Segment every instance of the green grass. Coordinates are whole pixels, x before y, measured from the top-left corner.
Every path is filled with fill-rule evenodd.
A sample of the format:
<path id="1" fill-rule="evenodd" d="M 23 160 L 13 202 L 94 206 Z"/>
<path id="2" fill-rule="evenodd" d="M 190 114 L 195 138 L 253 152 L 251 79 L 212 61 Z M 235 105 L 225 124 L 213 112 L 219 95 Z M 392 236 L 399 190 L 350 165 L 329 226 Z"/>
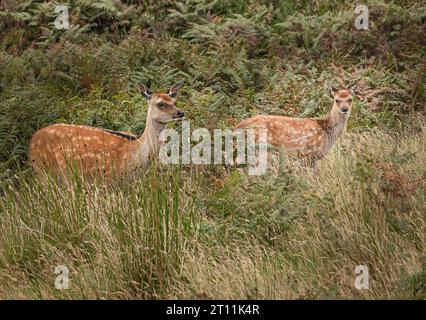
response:
<path id="1" fill-rule="evenodd" d="M 76 27 L 64 32 L 52 29 L 55 13 L 42 1 L 21 2 L 8 0 L 0 4 L 0 298 L 39 299 L 242 298 L 426 299 L 426 191 L 425 186 L 426 60 L 424 43 L 426 8 L 420 1 L 367 1 L 370 11 L 370 31 L 360 32 L 353 28 L 355 2 L 351 1 L 157 1 L 134 6 L 138 1 L 99 1 L 100 7 L 89 1 L 75 1 L 69 11 Z M 260 177 L 251 177 L 236 168 L 217 166 L 178 166 L 151 169 L 136 180 L 110 185 L 88 185 L 76 177 L 67 185 L 38 182 L 27 162 L 28 140 L 38 128 L 57 122 L 75 123 L 142 134 L 145 126 L 146 102 L 136 90 L 137 82 L 150 83 L 155 90 L 164 90 L 180 80 L 184 83 L 177 103 L 191 121 L 191 127 L 230 128 L 243 119 L 259 113 L 307 117 L 326 115 L 332 103 L 327 84 L 350 86 L 357 83 L 361 93 L 355 100 L 347 132 L 322 162 L 315 176 L 292 167 L 274 153 L 267 173 Z M 357 290 L 354 286 L 356 264 L 369 266 L 370 290 Z M 66 265 L 70 270 L 70 289 L 61 291 L 54 287 L 56 265 Z"/>

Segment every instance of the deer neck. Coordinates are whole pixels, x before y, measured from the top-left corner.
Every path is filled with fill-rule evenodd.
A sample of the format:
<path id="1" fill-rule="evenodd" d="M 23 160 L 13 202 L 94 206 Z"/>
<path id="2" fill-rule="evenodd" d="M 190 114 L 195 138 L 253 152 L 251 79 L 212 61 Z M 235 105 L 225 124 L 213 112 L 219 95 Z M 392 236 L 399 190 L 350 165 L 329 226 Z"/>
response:
<path id="1" fill-rule="evenodd" d="M 137 146 L 134 159 L 135 159 L 135 166 L 140 166 L 144 167 L 148 164 L 150 160 L 157 158 L 161 147 L 161 143 L 159 137 L 161 132 L 165 127 L 166 125 L 157 121 L 153 120 L 150 113 L 148 113 L 145 129 L 142 135 L 136 140 Z"/>
<path id="2" fill-rule="evenodd" d="M 334 110 L 334 107 L 333 109 L 329 114 L 326 119 L 326 125 L 325 129 L 329 142 L 330 145 L 334 144 L 337 139 L 342 135 L 346 127 L 348 118 L 348 115 L 341 114 L 340 112 Z"/>

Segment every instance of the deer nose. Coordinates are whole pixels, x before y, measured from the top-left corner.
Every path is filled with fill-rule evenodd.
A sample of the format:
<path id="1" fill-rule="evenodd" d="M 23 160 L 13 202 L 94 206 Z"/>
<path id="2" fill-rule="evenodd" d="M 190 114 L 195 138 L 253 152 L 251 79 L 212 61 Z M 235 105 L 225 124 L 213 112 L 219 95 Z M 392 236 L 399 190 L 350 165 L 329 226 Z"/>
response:
<path id="1" fill-rule="evenodd" d="M 349 109 L 348 107 L 342 107 L 341 110 L 341 112 L 346 113 L 350 110 Z"/>
<path id="2" fill-rule="evenodd" d="M 181 118 L 184 117 L 184 112 L 182 110 L 178 110 L 177 113 L 177 117 Z"/>

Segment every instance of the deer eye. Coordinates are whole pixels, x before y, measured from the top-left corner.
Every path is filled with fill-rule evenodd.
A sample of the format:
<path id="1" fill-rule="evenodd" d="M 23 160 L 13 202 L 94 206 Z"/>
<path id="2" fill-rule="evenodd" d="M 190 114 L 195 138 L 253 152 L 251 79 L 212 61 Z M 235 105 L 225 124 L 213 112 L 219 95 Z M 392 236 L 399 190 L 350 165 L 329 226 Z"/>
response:
<path id="1" fill-rule="evenodd" d="M 162 108 L 163 106 L 164 108 L 164 103 L 163 102 L 159 102 L 157 105 L 157 106 Z"/>
<path id="2" fill-rule="evenodd" d="M 352 99 L 348 99 L 348 102 L 351 103 L 352 103 Z"/>
<path id="3" fill-rule="evenodd" d="M 336 103 L 340 104 L 341 102 L 341 100 L 337 99 L 336 98 Z"/>

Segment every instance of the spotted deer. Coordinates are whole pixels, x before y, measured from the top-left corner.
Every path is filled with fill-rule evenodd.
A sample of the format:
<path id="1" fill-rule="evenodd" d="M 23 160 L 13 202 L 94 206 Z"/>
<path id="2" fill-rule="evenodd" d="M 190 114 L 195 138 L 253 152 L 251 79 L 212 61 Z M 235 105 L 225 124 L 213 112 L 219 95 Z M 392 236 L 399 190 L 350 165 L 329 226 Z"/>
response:
<path id="1" fill-rule="evenodd" d="M 308 166 L 315 168 L 317 161 L 323 158 L 342 134 L 345 130 L 352 106 L 352 101 L 355 94 L 355 87 L 349 90 L 345 89 L 339 90 L 331 86 L 331 91 L 334 98 L 334 102 L 331 110 L 325 118 L 294 118 L 282 116 L 266 115 L 259 115 L 245 120 L 237 125 L 235 129 L 242 129 L 253 128 L 257 130 L 262 129 L 267 129 L 267 142 L 277 148 L 285 148 L 288 155 L 299 159 L 302 164 Z"/>
<path id="2" fill-rule="evenodd" d="M 148 101 L 148 109 L 145 130 L 139 138 L 127 132 L 115 131 L 82 125 L 66 124 L 54 124 L 38 130 L 32 137 L 29 147 L 29 160 L 37 172 L 48 171 L 56 175 L 63 176 L 69 174 L 71 168 L 83 176 L 95 179 L 100 177 L 109 178 L 118 178 L 128 174 L 132 174 L 139 169 L 145 169 L 149 164 L 151 160 L 157 158 L 161 145 L 159 138 L 160 133 L 165 127 L 168 122 L 180 120 L 184 118 L 184 112 L 176 107 L 175 102 L 177 94 L 181 86 L 176 84 L 166 93 L 153 93 L 143 85 L 139 85 L 140 92 Z"/>

